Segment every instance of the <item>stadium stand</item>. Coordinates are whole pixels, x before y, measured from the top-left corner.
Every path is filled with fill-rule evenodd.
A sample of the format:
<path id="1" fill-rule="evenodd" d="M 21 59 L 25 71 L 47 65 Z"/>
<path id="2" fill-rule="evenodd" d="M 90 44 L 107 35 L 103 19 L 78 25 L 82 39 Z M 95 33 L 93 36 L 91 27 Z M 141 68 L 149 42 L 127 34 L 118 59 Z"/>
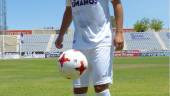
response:
<path id="1" fill-rule="evenodd" d="M 23 37 L 24 43 L 22 45 L 22 51 L 32 51 L 30 52 L 36 51 L 53 52 L 61 52 L 68 49 L 72 48 L 73 34 L 71 31 L 70 33 L 66 34 L 63 43 L 64 45 L 62 49 L 56 49 L 55 46 L 55 41 L 58 35 L 52 35 L 54 36 L 48 35 L 27 35 Z M 125 38 L 126 50 L 162 50 L 164 49 L 161 45 L 157 38 L 156 37 L 153 32 L 127 32 L 124 34 Z M 169 46 L 168 38 L 169 38 L 167 34 L 169 34 L 169 32 L 160 32 L 160 38 L 163 39 L 164 42 L 166 46 Z M 165 37 L 166 35 L 166 39 Z"/>
<path id="2" fill-rule="evenodd" d="M 47 46 L 48 43 L 50 38 L 50 34 L 46 35 L 43 34 L 39 35 L 25 35 L 19 39 L 23 40 L 21 44 L 21 51 L 24 52 L 38 52 L 36 51 L 41 52 L 46 52 Z"/>
<path id="3" fill-rule="evenodd" d="M 72 48 L 73 34 L 74 33 L 70 32 L 66 34 L 65 33 L 63 44 L 63 48 L 61 49 L 56 49 L 55 45 L 55 41 L 58 36 L 59 35 L 55 35 L 52 45 L 50 52 L 63 52 L 64 50 L 71 49 Z"/>
<path id="4" fill-rule="evenodd" d="M 124 35 L 127 48 L 127 50 L 161 50 L 163 49 L 160 45 L 157 39 L 153 33 L 154 32 L 128 32 L 130 33 L 125 33 Z"/>
<path id="5" fill-rule="evenodd" d="M 58 35 L 59 34 L 41 34 L 23 35 L 5 35 L 4 38 L 4 49 L 3 51 L 7 53 L 11 53 L 10 52 L 18 54 L 19 53 L 24 55 L 27 54 L 31 55 L 36 53 L 45 54 L 56 54 L 60 53 L 64 51 L 72 48 L 73 34 L 73 32 L 69 32 L 64 35 L 63 48 L 61 49 L 57 49 L 55 46 L 55 41 Z M 151 32 L 125 32 L 124 34 L 125 42 L 125 46 L 124 50 L 128 50 L 145 51 L 160 51 L 164 50 L 170 52 L 167 50 L 170 50 L 170 41 L 169 43 L 170 37 L 170 32 L 161 32 L 157 33 Z M 0 54 L 2 51 L 3 46 L 2 41 L 3 39 L 1 35 L 0 36 Z"/>
<path id="6" fill-rule="evenodd" d="M 41 52 L 63 52 L 65 50 L 72 48 L 72 40 L 73 36 L 72 35 L 74 34 L 70 33 L 69 34 L 65 34 L 65 38 L 63 42 L 64 45 L 62 49 L 56 49 L 55 45 L 55 41 L 58 35 L 50 34 L 46 35 L 48 34 L 34 35 L 24 35 L 22 39 L 23 41 L 22 45 L 21 43 L 21 48 L 22 52 L 38 52 L 36 51 Z"/>

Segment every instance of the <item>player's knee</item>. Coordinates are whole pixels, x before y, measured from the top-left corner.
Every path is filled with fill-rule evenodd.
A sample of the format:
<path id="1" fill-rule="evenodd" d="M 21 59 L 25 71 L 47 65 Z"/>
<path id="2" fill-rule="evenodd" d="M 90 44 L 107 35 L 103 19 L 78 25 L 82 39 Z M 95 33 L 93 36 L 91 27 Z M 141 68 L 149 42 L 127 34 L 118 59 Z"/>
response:
<path id="1" fill-rule="evenodd" d="M 99 93 L 109 88 L 109 84 L 104 84 L 100 85 L 96 85 L 94 86 L 96 94 L 97 93 Z"/>
<path id="2" fill-rule="evenodd" d="M 83 87 L 81 88 L 74 88 L 74 94 L 83 94 L 87 93 L 88 88 L 87 87 Z"/>

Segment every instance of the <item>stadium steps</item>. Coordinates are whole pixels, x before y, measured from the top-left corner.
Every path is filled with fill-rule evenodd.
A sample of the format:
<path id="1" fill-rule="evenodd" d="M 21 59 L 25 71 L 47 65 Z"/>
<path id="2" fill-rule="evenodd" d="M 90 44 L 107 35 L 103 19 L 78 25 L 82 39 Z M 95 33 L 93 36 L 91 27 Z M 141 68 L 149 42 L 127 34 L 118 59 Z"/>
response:
<path id="1" fill-rule="evenodd" d="M 123 50 L 127 50 L 127 47 L 126 40 L 124 40 L 124 46 Z M 125 39 L 125 35 L 124 33 L 124 37 Z"/>
<path id="2" fill-rule="evenodd" d="M 47 45 L 46 52 L 49 52 L 51 50 L 52 46 L 53 43 L 55 39 L 55 35 L 53 33 L 50 37 L 50 38 Z"/>
<path id="3" fill-rule="evenodd" d="M 158 33 L 157 32 L 153 32 L 153 33 L 157 39 L 159 44 L 160 44 L 163 50 L 167 50 L 168 49 L 165 45 L 163 41 L 160 37 Z"/>
<path id="4" fill-rule="evenodd" d="M 170 49 L 170 41 L 169 43 L 170 39 L 170 32 L 159 32 L 159 35 L 161 39 L 164 43 L 165 45 L 168 49 L 169 51 Z"/>
<path id="5" fill-rule="evenodd" d="M 17 41 L 16 50 L 18 52 L 20 52 L 21 47 L 20 49 L 21 45 L 20 42 L 21 44 L 21 36 L 19 34 L 17 37 Z"/>
<path id="6" fill-rule="evenodd" d="M 3 38 L 1 34 L 0 37 L 0 52 L 2 49 L 2 44 L 3 46 L 2 41 Z"/>

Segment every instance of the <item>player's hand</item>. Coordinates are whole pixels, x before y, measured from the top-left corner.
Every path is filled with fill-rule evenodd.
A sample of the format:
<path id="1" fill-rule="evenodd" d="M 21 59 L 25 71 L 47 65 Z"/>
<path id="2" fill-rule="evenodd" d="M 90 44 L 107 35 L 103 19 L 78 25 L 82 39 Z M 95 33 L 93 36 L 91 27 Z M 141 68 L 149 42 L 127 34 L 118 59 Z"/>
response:
<path id="1" fill-rule="evenodd" d="M 55 42 L 55 44 L 56 48 L 61 49 L 63 46 L 62 41 L 63 43 L 63 36 L 59 35 L 58 36 Z"/>
<path id="2" fill-rule="evenodd" d="M 116 33 L 114 40 L 115 51 L 119 51 L 123 49 L 124 45 L 124 40 L 123 33 Z"/>

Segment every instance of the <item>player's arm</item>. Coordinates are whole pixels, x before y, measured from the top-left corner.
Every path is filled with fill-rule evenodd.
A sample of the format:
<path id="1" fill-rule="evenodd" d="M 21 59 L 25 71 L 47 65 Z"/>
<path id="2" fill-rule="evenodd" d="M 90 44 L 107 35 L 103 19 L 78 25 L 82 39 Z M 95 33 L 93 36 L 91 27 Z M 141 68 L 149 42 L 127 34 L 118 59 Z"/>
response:
<path id="1" fill-rule="evenodd" d="M 61 49 L 63 45 L 62 44 L 64 35 L 70 25 L 72 21 L 72 11 L 70 3 L 68 4 L 67 4 L 63 17 L 62 23 L 58 37 L 55 42 L 56 48 L 57 48 Z"/>
<path id="2" fill-rule="evenodd" d="M 116 48 L 116 50 L 122 50 L 124 45 L 123 30 L 123 8 L 121 2 L 121 0 L 113 0 L 111 1 L 114 9 L 115 20 L 116 24 L 116 32 L 114 40 L 114 44 Z"/>

